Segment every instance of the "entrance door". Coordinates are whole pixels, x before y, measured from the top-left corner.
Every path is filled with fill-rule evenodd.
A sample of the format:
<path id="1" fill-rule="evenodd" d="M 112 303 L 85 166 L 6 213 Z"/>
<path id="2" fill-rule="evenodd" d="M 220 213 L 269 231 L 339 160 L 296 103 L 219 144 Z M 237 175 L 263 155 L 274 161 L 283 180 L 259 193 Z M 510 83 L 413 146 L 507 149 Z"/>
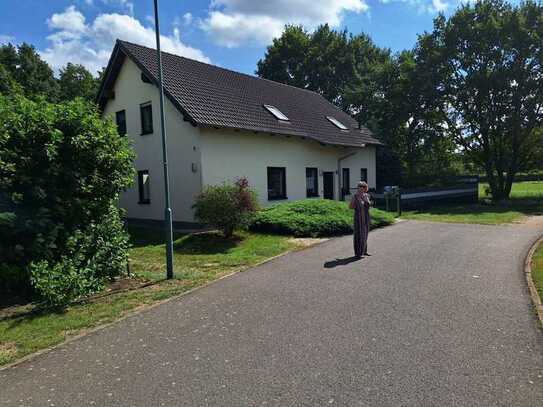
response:
<path id="1" fill-rule="evenodd" d="M 332 172 L 323 172 L 323 198 L 333 200 L 334 198 L 334 173 Z"/>

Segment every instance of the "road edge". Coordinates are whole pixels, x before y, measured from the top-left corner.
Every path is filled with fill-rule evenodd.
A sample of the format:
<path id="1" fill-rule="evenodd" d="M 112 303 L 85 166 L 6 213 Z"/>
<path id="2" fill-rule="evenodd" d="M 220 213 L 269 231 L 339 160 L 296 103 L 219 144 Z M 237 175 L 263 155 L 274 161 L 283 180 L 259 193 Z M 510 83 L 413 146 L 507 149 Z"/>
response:
<path id="1" fill-rule="evenodd" d="M 524 271 L 531 298 L 540 323 L 540 327 L 543 328 L 543 304 L 535 285 L 532 275 L 532 266 L 531 268 L 534 253 L 539 246 L 543 244 L 543 235 L 534 242 L 529 250 L 525 260 Z"/>
<path id="2" fill-rule="evenodd" d="M 121 317 L 110 322 L 93 327 L 68 338 L 61 342 L 53 346 L 36 351 L 10 363 L 0 366 L 0 373 L 53 351 L 79 339 L 95 333 L 131 317 L 138 315 L 159 306 L 174 300 L 178 299 L 214 284 L 224 279 L 229 278 L 239 273 L 251 270 L 277 259 L 293 253 L 303 251 L 326 243 L 332 240 L 343 237 L 348 235 L 336 236 L 327 237 L 322 240 L 311 245 L 299 248 L 293 248 L 277 255 L 263 260 L 260 262 L 245 268 L 241 268 L 207 283 L 203 285 L 195 287 L 187 291 L 154 303 L 133 309 Z M 406 220 L 396 220 L 393 223 L 371 230 L 376 231 L 405 222 Z"/>
<path id="3" fill-rule="evenodd" d="M 69 337 L 55 345 L 36 351 L 10 363 L 0 366 L 0 373 L 41 356 L 82 338 L 100 331 L 131 317 L 138 315 L 161 305 L 180 298 L 219 282 L 220 281 L 231 277 L 239 273 L 245 272 L 292 253 L 309 249 L 332 240 L 334 238 L 327 238 L 324 240 L 302 248 L 295 248 L 291 249 L 272 257 L 265 259 L 260 262 L 245 268 L 241 268 L 234 271 L 209 282 L 173 296 L 144 306 L 134 308 L 119 318 L 107 323 L 98 325 L 90 329 L 84 330 L 76 335 Z"/>

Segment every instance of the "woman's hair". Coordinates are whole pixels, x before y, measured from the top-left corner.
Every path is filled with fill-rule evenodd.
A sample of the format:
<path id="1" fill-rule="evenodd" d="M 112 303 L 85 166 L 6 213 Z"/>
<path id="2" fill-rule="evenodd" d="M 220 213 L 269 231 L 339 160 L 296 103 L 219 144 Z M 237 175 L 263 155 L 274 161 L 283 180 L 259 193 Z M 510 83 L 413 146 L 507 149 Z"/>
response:
<path id="1" fill-rule="evenodd" d="M 358 188 L 359 188 L 363 187 L 368 188 L 368 184 L 366 182 L 362 181 L 361 181 L 357 183 Z"/>

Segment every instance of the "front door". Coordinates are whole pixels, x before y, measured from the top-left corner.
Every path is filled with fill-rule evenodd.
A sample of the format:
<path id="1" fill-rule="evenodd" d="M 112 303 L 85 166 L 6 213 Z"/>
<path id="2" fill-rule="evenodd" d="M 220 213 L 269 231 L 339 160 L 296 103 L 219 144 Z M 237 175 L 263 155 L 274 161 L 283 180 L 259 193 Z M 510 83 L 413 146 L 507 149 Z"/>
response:
<path id="1" fill-rule="evenodd" d="M 323 198 L 333 200 L 334 198 L 334 173 L 332 172 L 323 172 Z"/>

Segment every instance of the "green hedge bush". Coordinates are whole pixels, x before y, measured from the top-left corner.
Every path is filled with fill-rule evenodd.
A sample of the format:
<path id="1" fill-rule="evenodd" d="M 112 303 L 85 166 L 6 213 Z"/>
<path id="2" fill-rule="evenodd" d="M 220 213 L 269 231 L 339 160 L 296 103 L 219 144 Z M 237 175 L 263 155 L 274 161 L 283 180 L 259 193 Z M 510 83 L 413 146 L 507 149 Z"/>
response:
<path id="1" fill-rule="evenodd" d="M 134 154 L 126 137 L 119 137 L 112 120 L 104 121 L 94 105 L 81 100 L 60 104 L 51 104 L 42 99 L 31 101 L 21 96 L 7 97 L 0 95 L 0 290 L 23 291 L 32 288 L 34 294 L 55 305 L 96 290 L 109 278 L 126 271 L 127 239 L 116 204 L 120 192 L 133 183 L 134 171 L 133 166 Z"/>
<path id="2" fill-rule="evenodd" d="M 347 203 L 329 200 L 317 199 L 307 199 L 298 201 L 281 203 L 262 210 L 257 213 L 251 225 L 251 230 L 262 232 L 293 235 L 299 237 L 314 237 L 339 235 L 353 233 L 353 211 L 349 209 Z M 392 214 L 373 208 L 371 208 L 371 229 L 394 223 L 394 218 Z"/>
<path id="3" fill-rule="evenodd" d="M 231 237 L 235 229 L 248 227 L 254 214 L 258 208 L 257 197 L 256 192 L 250 188 L 247 178 L 240 178 L 232 183 L 224 183 L 221 185 L 216 185 L 206 186 L 202 192 L 196 198 L 193 207 L 195 210 L 195 218 L 205 224 L 212 225 L 221 231 L 226 238 Z"/>

